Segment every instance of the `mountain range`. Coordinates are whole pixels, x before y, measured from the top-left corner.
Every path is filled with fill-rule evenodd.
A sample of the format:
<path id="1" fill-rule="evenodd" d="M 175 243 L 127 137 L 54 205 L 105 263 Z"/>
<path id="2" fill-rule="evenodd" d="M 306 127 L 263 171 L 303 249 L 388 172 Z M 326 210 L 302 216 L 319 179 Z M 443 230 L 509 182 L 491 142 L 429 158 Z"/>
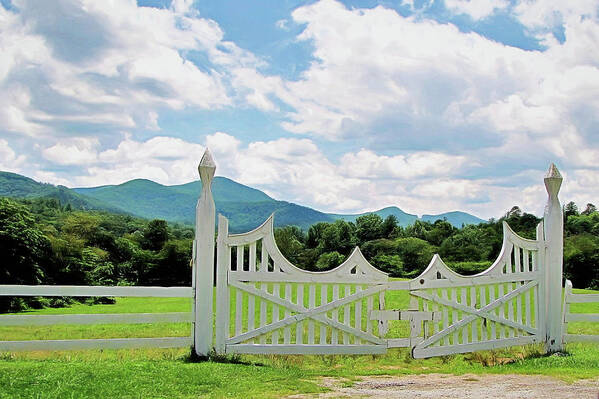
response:
<path id="1" fill-rule="evenodd" d="M 46 197 L 59 199 L 63 205 L 69 204 L 76 209 L 93 209 L 128 214 L 149 219 L 159 219 L 193 225 L 196 205 L 201 189 L 201 181 L 196 181 L 180 185 L 166 186 L 146 179 L 136 179 L 117 185 L 110 185 L 87 188 L 70 188 L 42 183 L 21 175 L 8 172 L 0 172 L 0 196 L 25 198 Z M 357 217 L 373 212 L 384 218 L 390 215 L 396 215 L 399 225 L 406 226 L 419 219 L 425 221 L 446 220 L 456 227 L 460 227 L 464 224 L 475 224 L 485 221 L 470 214 L 458 211 L 433 215 L 424 215 L 420 218 L 416 215 L 407 213 L 395 206 L 361 214 L 340 214 L 324 213 L 311 208 L 284 201 L 276 200 L 261 191 L 238 183 L 230 179 L 216 176 L 213 181 L 212 186 L 217 212 L 230 219 L 229 230 L 234 233 L 247 231 L 260 225 L 271 213 L 275 212 L 275 226 L 296 225 L 304 229 L 317 222 L 332 222 L 338 219 L 354 222 Z"/>

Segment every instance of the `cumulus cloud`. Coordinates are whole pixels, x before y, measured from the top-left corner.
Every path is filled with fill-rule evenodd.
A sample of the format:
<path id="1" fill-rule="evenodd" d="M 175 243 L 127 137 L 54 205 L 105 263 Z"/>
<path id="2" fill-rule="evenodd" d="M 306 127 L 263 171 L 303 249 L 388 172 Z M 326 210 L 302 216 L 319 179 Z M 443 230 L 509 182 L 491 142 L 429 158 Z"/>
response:
<path id="1" fill-rule="evenodd" d="M 599 40 L 599 24 L 596 19 L 580 15 L 595 15 L 592 7 L 559 7 L 558 12 L 569 15 L 565 20 L 565 42 L 554 41 L 545 51 L 528 51 L 502 44 L 475 33 L 464 33 L 455 26 L 420 17 L 403 17 L 394 11 L 380 6 L 373 9 L 349 9 L 334 0 L 325 0 L 298 8 L 292 14 L 294 21 L 306 27 L 297 39 L 313 43 L 315 60 L 298 80 L 286 81 L 251 70 L 236 74 L 236 86 L 248 88 L 247 101 L 264 110 L 275 110 L 274 96 L 292 108 L 282 126 L 290 132 L 317 136 L 330 140 L 344 140 L 366 136 L 370 147 L 399 151 L 446 147 L 451 152 L 463 153 L 466 149 L 497 150 L 499 158 L 512 151 L 530 161 L 535 154 L 518 146 L 509 148 L 510 143 L 532 141 L 538 150 L 569 165 L 573 161 L 566 155 L 593 147 L 591 137 L 599 125 L 599 120 L 591 115 L 599 115 Z M 493 3 L 493 7 L 484 2 L 450 1 L 447 5 L 471 9 L 487 7 L 485 11 L 472 11 L 475 17 L 487 16 L 494 9 L 507 7 L 507 2 Z M 521 15 L 542 6 L 533 1 L 516 7 Z M 575 166 L 594 165 L 593 155 L 576 159 Z"/>
<path id="2" fill-rule="evenodd" d="M 15 0 L 11 11 L 0 6 L 0 91 L 0 129 L 29 135 L 50 134 L 55 123 L 81 122 L 114 127 L 148 127 L 156 129 L 156 109 L 165 107 L 177 110 L 186 107 L 201 109 L 214 109 L 232 104 L 224 79 L 227 68 L 260 64 L 259 60 L 250 53 L 223 39 L 223 32 L 215 21 L 201 18 L 190 7 L 191 1 L 175 1 L 170 9 L 139 7 L 134 0 L 114 2 L 79 1 L 63 0 L 50 3 L 25 0 Z M 188 58 L 195 52 L 206 54 L 209 62 L 205 65 L 198 66 Z"/>
<path id="3" fill-rule="evenodd" d="M 455 13 L 469 15 L 472 19 L 477 20 L 483 19 L 493 14 L 497 9 L 504 9 L 508 7 L 510 3 L 505 0 L 445 0 L 445 5 L 447 9 Z"/>
<path id="4" fill-rule="evenodd" d="M 17 155 L 6 140 L 0 138 L 0 170 L 8 171 L 17 173 L 21 173 L 21 167 L 24 163 L 27 158 L 23 155 Z"/>
<path id="5" fill-rule="evenodd" d="M 63 141 L 42 150 L 43 157 L 59 165 L 83 165 L 93 163 L 97 160 L 97 148 L 100 142 L 95 138 L 91 138 L 82 137 L 78 138 L 73 138 L 66 141 Z"/>
<path id="6" fill-rule="evenodd" d="M 514 9 L 514 13 L 521 23 L 534 30 L 541 29 L 553 28 L 573 19 L 578 19 L 582 17 L 589 18 L 596 17 L 599 10 L 596 0 L 581 0 L 571 1 L 549 0 L 522 0 L 516 2 Z"/>

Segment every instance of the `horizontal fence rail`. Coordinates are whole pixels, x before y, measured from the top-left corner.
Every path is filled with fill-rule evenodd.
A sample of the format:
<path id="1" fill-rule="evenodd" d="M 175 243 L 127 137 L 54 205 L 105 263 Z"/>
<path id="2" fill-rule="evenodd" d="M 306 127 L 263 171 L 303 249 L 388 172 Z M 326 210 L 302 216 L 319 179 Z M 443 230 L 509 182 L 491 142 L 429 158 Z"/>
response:
<path id="1" fill-rule="evenodd" d="M 63 286 L 41 285 L 0 285 L 0 296 L 58 296 L 81 297 L 111 296 L 118 297 L 186 297 L 191 298 L 194 296 L 192 287 L 161 287 L 119 286 Z"/>
<path id="2" fill-rule="evenodd" d="M 173 348 L 190 347 L 193 342 L 192 337 L 163 337 L 159 338 L 123 338 L 101 339 L 50 340 L 12 341 L 0 341 L 0 350 L 9 351 L 29 351 L 52 350 L 70 350 L 93 349 L 115 349 L 138 348 Z"/>
<path id="3" fill-rule="evenodd" d="M 23 296 L 50 297 L 54 296 L 83 297 L 113 296 L 118 297 L 147 297 L 194 298 L 194 292 L 193 287 L 151 287 L 129 286 L 61 286 L 39 285 L 0 285 L 0 296 Z M 107 314 L 18 315 L 0 315 L 0 326 L 44 326 L 62 324 L 73 325 L 118 324 L 182 323 L 192 323 L 194 319 L 193 312 L 172 312 L 168 313 L 129 313 Z M 190 347 L 193 343 L 192 335 L 184 337 L 130 338 L 89 339 L 0 341 L 0 351 L 70 350 L 91 349 L 157 348 L 171 348 Z"/>
<path id="4" fill-rule="evenodd" d="M 193 315 L 191 312 L 183 312 L 179 313 L 134 313 L 130 314 L 126 313 L 118 314 L 79 314 L 57 315 L 0 315 L 0 326 L 35 325 L 69 324 L 74 325 L 111 324 L 137 324 L 160 323 L 193 322 Z"/>

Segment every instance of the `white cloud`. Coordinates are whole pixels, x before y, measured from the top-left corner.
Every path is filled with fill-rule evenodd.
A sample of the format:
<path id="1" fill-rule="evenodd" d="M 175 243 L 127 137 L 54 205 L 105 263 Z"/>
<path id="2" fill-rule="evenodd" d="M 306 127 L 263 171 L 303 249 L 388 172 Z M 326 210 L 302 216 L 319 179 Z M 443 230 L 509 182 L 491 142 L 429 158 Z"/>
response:
<path id="1" fill-rule="evenodd" d="M 235 86 L 248 92 L 246 100 L 262 110 L 276 110 L 274 96 L 292 108 L 282 126 L 290 132 L 319 136 L 329 140 L 342 140 L 365 136 L 373 147 L 402 152 L 425 148 L 432 152 L 449 146 L 458 152 L 474 148 L 486 153 L 495 152 L 495 158 L 509 157 L 513 151 L 532 163 L 535 153 L 511 145 L 519 141 L 533 141 L 537 149 L 576 167 L 595 165 L 592 135 L 597 125 L 589 122 L 588 114 L 599 114 L 599 24 L 595 18 L 568 18 L 565 27 L 566 42 L 555 42 L 546 51 L 528 51 L 498 43 L 475 33 L 463 33 L 455 25 L 438 23 L 421 17 L 403 17 L 394 11 L 379 6 L 373 9 L 349 9 L 334 0 L 325 0 L 295 10 L 292 14 L 294 21 L 307 26 L 297 39 L 313 43 L 315 59 L 296 81 L 285 81 L 273 76 L 265 76 L 252 69 L 235 72 Z M 568 155 L 573 152 L 588 154 L 573 161 Z M 486 159 L 473 157 L 474 164 L 483 164 Z M 483 7 L 483 3 L 475 2 L 468 7 Z M 507 4 L 500 2 L 493 5 L 502 8 Z"/>
<path id="2" fill-rule="evenodd" d="M 6 140 L 0 138 L 0 170 L 12 172 L 17 173 L 21 173 L 21 166 L 25 163 L 26 157 L 22 155 L 17 155 Z"/>
<path id="3" fill-rule="evenodd" d="M 281 29 L 282 30 L 289 30 L 288 23 L 289 25 L 289 21 L 286 19 L 279 19 L 281 20 L 277 20 L 275 24 L 277 28 Z"/>
<path id="4" fill-rule="evenodd" d="M 510 3 L 505 0 L 445 0 L 446 9 L 458 14 L 468 14 L 472 19 L 477 20 L 483 19 L 493 14 L 497 9 L 504 9 L 508 7 Z"/>
<path id="5" fill-rule="evenodd" d="M 145 141 L 137 141 L 129 137 L 119 143 L 115 149 L 107 149 L 98 153 L 97 162 L 91 163 L 87 170 L 87 174 L 75 177 L 76 184 L 88 186 L 107 184 L 119 184 L 128 180 L 139 178 L 150 179 L 163 184 L 181 184 L 197 179 L 197 165 L 206 147 L 198 144 L 187 142 L 179 138 L 159 136 Z"/>
<path id="6" fill-rule="evenodd" d="M 514 13 L 522 24 L 532 29 L 552 28 L 561 25 L 565 22 L 573 18 L 577 19 L 581 17 L 596 17 L 599 7 L 596 0 L 574 0 L 570 1 L 554 0 L 522 0 L 517 2 L 514 8 Z"/>
<path id="7" fill-rule="evenodd" d="M 51 183 L 49 184 L 68 186 L 70 185 L 70 180 L 60 177 L 54 172 L 40 170 L 42 171 L 37 171 L 31 176 L 35 180 L 44 183 Z"/>
<path id="8" fill-rule="evenodd" d="M 467 158 L 463 156 L 453 156 L 441 153 L 427 152 L 415 152 L 408 155 L 386 156 L 377 155 L 372 151 L 363 149 L 356 153 L 347 153 L 341 158 L 340 169 L 344 175 L 365 178 L 375 178 L 379 179 L 384 178 L 391 179 L 395 178 L 406 179 L 417 177 L 453 174 L 460 170 Z"/>
<path id="9" fill-rule="evenodd" d="M 99 141 L 95 138 L 78 137 L 62 141 L 42 150 L 42 156 L 52 162 L 61 165 L 84 165 L 96 162 L 97 158 L 97 148 L 99 145 Z"/>
<path id="10" fill-rule="evenodd" d="M 225 82 L 228 69 L 260 65 L 261 61 L 250 53 L 223 39 L 223 32 L 215 21 L 202 18 L 191 7 L 192 1 L 175 1 L 169 9 L 137 6 L 136 1 L 102 2 L 92 1 L 72 2 L 65 0 L 42 4 L 36 1 L 16 0 L 14 4 L 16 12 L 0 7 L 0 97 L 0 129 L 31 135 L 51 132 L 55 123 L 80 122 L 118 127 L 138 127 L 156 129 L 156 110 L 166 107 L 177 110 L 187 107 L 203 109 L 215 109 L 233 104 Z M 194 52 L 205 54 L 211 62 L 201 68 L 192 62 Z"/>

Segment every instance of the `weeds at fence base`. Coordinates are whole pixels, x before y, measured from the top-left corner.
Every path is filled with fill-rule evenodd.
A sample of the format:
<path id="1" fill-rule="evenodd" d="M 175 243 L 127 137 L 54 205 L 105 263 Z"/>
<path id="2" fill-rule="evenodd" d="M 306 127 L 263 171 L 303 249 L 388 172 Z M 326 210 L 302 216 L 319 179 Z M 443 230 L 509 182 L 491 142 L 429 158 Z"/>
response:
<path id="1" fill-rule="evenodd" d="M 542 345 L 527 345 L 519 348 L 512 348 L 509 350 L 495 350 L 474 352 L 464 356 L 464 359 L 471 364 L 478 363 L 485 367 L 490 367 L 509 364 L 529 359 L 543 358 L 544 357 L 552 356 L 554 354 L 545 352 Z M 560 354 L 556 356 L 569 356 L 569 353 L 565 352 L 555 352 Z"/>

